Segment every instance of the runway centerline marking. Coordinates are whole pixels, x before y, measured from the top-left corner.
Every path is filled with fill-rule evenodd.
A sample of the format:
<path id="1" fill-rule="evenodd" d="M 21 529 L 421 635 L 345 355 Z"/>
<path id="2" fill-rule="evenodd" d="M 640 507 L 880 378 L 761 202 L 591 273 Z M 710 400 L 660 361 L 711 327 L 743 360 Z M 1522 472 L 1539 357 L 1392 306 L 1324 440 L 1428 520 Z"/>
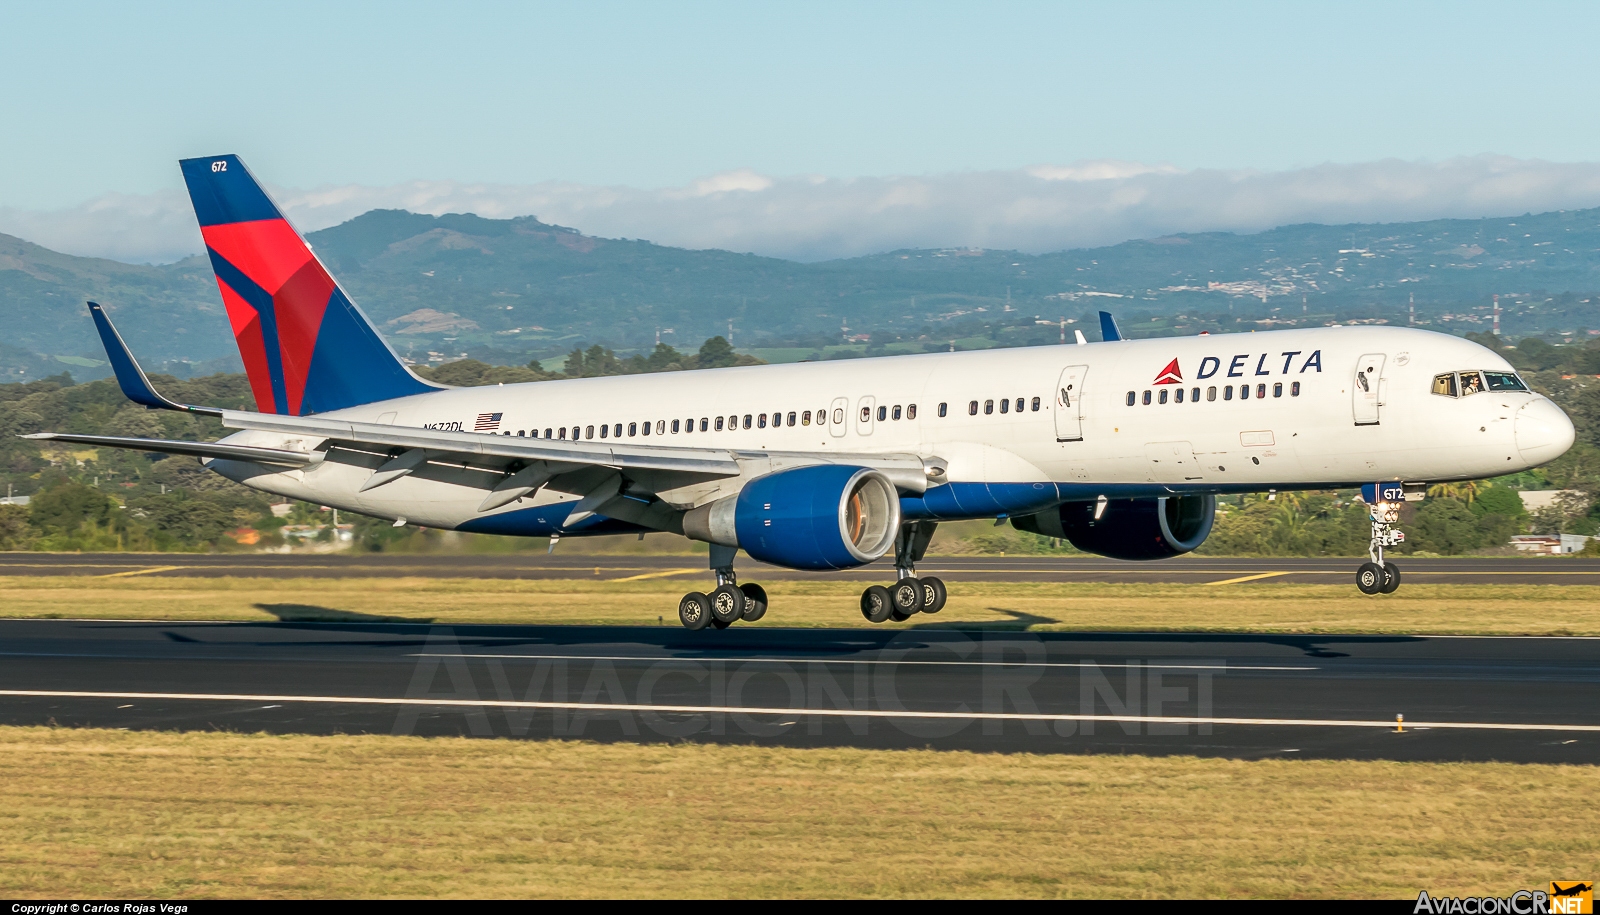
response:
<path id="1" fill-rule="evenodd" d="M 150 574 L 169 571 L 179 570 L 184 567 L 176 566 L 158 566 L 147 568 L 113 573 L 95 576 L 101 578 L 126 577 Z"/>
<path id="2" fill-rule="evenodd" d="M 696 663 L 715 661 L 759 663 L 809 663 L 847 665 L 878 665 L 978 666 L 1064 668 L 1116 667 L 1121 665 L 1116 662 L 1023 662 L 944 660 L 904 660 L 732 657 L 691 658 L 668 656 L 664 657 L 531 654 L 460 653 L 442 652 L 438 653 L 412 653 L 409 657 L 522 660 L 593 660 Z M 1144 663 L 1143 667 L 1170 670 L 1269 671 L 1315 671 L 1321 668 L 1310 666 L 1278 666 L 1179 664 Z"/>
<path id="3" fill-rule="evenodd" d="M 1210 586 L 1225 585 L 1259 580 L 1297 573 L 1285 571 L 1270 572 L 1261 573 L 1223 580 L 1204 583 Z"/>
<path id="4" fill-rule="evenodd" d="M 72 698 L 223 701 L 326 704 L 571 710 L 611 714 L 619 712 L 641 712 L 695 714 L 715 713 L 848 718 L 1043 721 L 1134 722 L 1150 724 L 1199 724 L 1294 727 L 1395 728 L 1395 720 L 1256 718 L 1074 714 L 955 712 L 896 710 L 825 709 L 805 707 L 765 707 L 458 699 L 180 693 L 26 690 L 0 690 L 0 696 L 39 698 Z M 1415 729 L 1600 732 L 1600 725 L 1414 721 L 1407 724 Z"/>
<path id="5" fill-rule="evenodd" d="M 649 573 L 607 580 L 613 582 L 625 582 L 645 580 L 699 572 L 704 570 L 694 568 L 689 569 L 679 569 Z"/>

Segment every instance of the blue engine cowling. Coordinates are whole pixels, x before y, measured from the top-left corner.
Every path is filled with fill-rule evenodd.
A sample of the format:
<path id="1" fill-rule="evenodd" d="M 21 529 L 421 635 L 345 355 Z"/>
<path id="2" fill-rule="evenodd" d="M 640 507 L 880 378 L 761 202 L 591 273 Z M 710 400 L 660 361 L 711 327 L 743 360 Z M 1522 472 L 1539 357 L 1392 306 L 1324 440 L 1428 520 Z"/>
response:
<path id="1" fill-rule="evenodd" d="M 1012 518 L 1012 525 L 1018 529 L 1046 536 L 1066 539 L 1081 550 L 1112 558 L 1131 560 L 1163 559 L 1189 552 L 1201 545 L 1211 531 L 1215 519 L 1216 500 L 1214 495 L 1206 494 L 1124 500 L 1109 500 L 1099 519 L 1095 518 L 1096 502 L 1068 502 L 1048 511 Z"/>
<path id="2" fill-rule="evenodd" d="M 794 569 L 827 570 L 857 567 L 880 559 L 892 546 L 900 524 L 899 498 L 895 486 L 883 473 L 869 468 L 829 464 L 805 466 L 771 473 L 749 481 L 738 494 L 689 511 L 684 518 L 684 533 L 693 539 L 740 548 L 757 560 Z"/>

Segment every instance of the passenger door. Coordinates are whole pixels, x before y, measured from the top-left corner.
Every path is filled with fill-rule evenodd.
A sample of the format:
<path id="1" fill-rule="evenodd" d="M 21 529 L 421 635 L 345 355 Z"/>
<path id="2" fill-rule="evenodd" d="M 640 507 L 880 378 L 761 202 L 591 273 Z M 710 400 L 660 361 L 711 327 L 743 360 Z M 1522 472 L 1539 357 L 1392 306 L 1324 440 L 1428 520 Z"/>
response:
<path id="1" fill-rule="evenodd" d="M 1055 395 L 1055 417 L 1056 437 L 1058 442 L 1082 441 L 1082 423 L 1083 419 L 1082 402 L 1083 388 L 1088 366 L 1076 365 L 1065 368 L 1060 377 Z"/>
<path id="2" fill-rule="evenodd" d="M 1359 425 L 1377 425 L 1380 421 L 1382 378 L 1385 359 L 1385 354 L 1366 354 L 1361 357 L 1353 383 L 1352 395 L 1354 424 Z"/>

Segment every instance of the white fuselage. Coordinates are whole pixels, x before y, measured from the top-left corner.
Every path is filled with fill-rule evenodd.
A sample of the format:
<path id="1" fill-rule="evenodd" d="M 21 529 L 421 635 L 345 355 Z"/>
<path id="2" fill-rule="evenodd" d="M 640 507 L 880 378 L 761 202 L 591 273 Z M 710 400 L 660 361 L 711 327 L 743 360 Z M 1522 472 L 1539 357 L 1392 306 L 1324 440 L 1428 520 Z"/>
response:
<path id="1" fill-rule="evenodd" d="M 1385 480 L 1424 482 L 1497 476 L 1545 463 L 1570 447 L 1573 427 L 1559 409 L 1537 393 L 1508 389 L 1455 397 L 1432 393 L 1434 376 L 1452 372 L 1513 372 L 1499 355 L 1468 341 L 1439 333 L 1388 327 L 1337 327 L 690 371 L 444 390 L 324 414 L 350 420 L 518 436 L 603 438 L 660 446 L 799 453 L 912 454 L 944 461 L 952 485 L 1050 483 L 1070 497 L 1313 488 Z M 295 472 L 217 462 L 216 469 L 260 489 L 339 508 L 451 529 L 479 518 L 483 491 L 436 480 L 406 479 L 358 495 L 370 470 L 331 462 Z M 684 509 L 728 493 L 710 484 L 660 496 Z M 228 441 L 282 447 L 282 435 L 244 431 Z M 531 502 L 557 503 L 575 496 L 544 490 Z"/>

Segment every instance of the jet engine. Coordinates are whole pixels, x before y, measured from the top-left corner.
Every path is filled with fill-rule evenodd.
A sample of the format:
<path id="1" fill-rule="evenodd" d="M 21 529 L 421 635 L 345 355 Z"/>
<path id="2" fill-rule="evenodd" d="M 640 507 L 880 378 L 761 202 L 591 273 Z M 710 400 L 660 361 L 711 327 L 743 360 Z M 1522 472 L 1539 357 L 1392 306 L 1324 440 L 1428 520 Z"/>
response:
<path id="1" fill-rule="evenodd" d="M 864 467 L 824 464 L 782 470 L 750 480 L 738 494 L 688 511 L 683 522 L 685 535 L 693 539 L 742 549 L 754 559 L 789 568 L 817 570 L 852 568 L 880 559 L 892 546 L 900 525 L 899 497 L 895 486 L 882 472 Z"/>
<path id="2" fill-rule="evenodd" d="M 1080 550 L 1118 559 L 1143 560 L 1167 558 L 1189 552 L 1199 547 L 1212 530 L 1216 508 L 1216 496 L 1206 494 L 1108 501 L 1100 516 L 1096 517 L 1097 502 L 1067 502 L 1045 512 L 1011 518 L 1016 529 L 1046 536 L 1066 539 Z"/>

